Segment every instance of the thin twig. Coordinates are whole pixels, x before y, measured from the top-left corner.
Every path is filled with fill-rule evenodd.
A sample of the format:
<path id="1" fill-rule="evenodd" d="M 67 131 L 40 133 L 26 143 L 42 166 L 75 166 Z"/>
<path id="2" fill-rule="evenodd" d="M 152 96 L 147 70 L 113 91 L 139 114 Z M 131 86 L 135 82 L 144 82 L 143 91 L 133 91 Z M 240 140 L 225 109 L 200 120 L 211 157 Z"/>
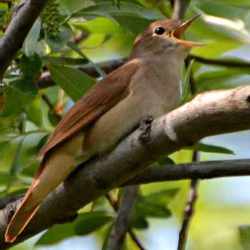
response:
<path id="1" fill-rule="evenodd" d="M 99 63 L 97 63 L 98 68 L 99 67 L 107 74 L 111 72 L 121 66 L 127 60 L 125 59 L 115 59 L 117 60 L 112 60 L 106 61 Z M 36 81 L 36 86 L 41 89 L 44 88 L 46 88 L 55 85 L 55 84 L 51 76 L 49 71 L 44 71 L 46 72 L 43 72 L 37 82 Z M 92 65 L 88 63 L 89 64 L 84 65 L 79 67 L 79 69 L 90 76 L 95 77 L 93 78 L 99 77 L 99 73 L 96 70 Z"/>
<path id="2" fill-rule="evenodd" d="M 129 227 L 128 232 L 131 238 L 140 250 L 145 250 L 145 249 L 140 241 L 137 236 L 131 228 L 130 229 Z M 118 200 L 115 200 L 112 196 L 112 195 L 108 193 L 105 195 L 110 204 L 114 210 L 114 211 L 118 212 L 119 207 Z"/>
<path id="3" fill-rule="evenodd" d="M 178 245 L 177 249 L 180 250 L 184 250 L 187 248 L 186 247 L 188 236 L 189 227 L 193 216 L 194 214 L 194 209 L 198 196 L 198 191 L 199 179 L 192 179 L 190 185 L 188 197 L 186 205 L 184 211 L 183 219 L 180 231 L 179 232 Z M 193 153 L 192 160 L 192 162 L 198 162 L 199 160 L 199 152 L 195 150 Z"/>
<path id="4" fill-rule="evenodd" d="M 232 59 L 218 59 L 220 58 L 215 59 L 205 58 L 200 56 L 194 55 L 193 56 L 192 54 L 188 56 L 188 60 L 193 59 L 198 62 L 201 63 L 211 65 L 222 66 L 236 68 L 250 68 L 250 64 L 249 62 Z"/>
<path id="5" fill-rule="evenodd" d="M 197 197 L 197 192 L 199 181 L 196 179 L 191 180 L 191 181 L 188 198 L 184 212 L 183 220 L 181 228 L 179 233 L 178 250 L 185 250 L 187 241 L 188 231 L 191 220 L 194 213 L 194 207 L 196 203 Z"/>
<path id="6" fill-rule="evenodd" d="M 138 186 L 129 186 L 131 187 L 126 187 L 124 188 L 124 192 L 121 199 L 120 205 L 117 212 L 117 217 L 110 234 L 107 245 L 107 249 L 110 250 L 118 250 L 122 249 L 124 242 L 126 234 L 128 231 L 131 218 L 133 211 L 134 205 L 136 201 L 138 193 Z M 139 244 L 139 248 L 142 245 L 140 244 Z M 139 240 L 137 239 L 136 243 Z M 115 207 L 117 208 L 117 204 Z"/>
<path id="7" fill-rule="evenodd" d="M 172 18 L 174 19 L 181 20 L 184 16 L 190 2 L 190 0 L 174 0 L 173 3 L 173 7 Z"/>
<path id="8" fill-rule="evenodd" d="M 49 98 L 46 94 L 42 93 L 41 96 L 42 100 L 46 103 L 51 113 L 57 122 L 58 122 L 62 119 L 62 115 L 56 111 L 55 107 L 54 106 L 51 102 Z"/>

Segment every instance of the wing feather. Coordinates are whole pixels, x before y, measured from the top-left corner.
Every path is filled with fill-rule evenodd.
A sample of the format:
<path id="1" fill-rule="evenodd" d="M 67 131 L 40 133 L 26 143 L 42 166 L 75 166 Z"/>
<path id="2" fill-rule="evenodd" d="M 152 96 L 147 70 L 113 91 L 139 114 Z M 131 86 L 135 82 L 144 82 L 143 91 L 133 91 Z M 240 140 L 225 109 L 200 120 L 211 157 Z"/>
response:
<path id="1" fill-rule="evenodd" d="M 42 148 L 39 155 L 43 157 L 50 151 L 63 142 L 68 139 L 73 135 L 88 126 L 96 120 L 104 113 L 110 109 L 121 100 L 128 95 L 129 91 L 129 85 L 131 78 L 139 67 L 138 61 L 132 60 L 111 73 L 106 78 L 102 80 L 92 87 L 88 93 L 79 100 L 75 104 L 58 124 L 54 132 L 50 137 L 48 141 Z"/>

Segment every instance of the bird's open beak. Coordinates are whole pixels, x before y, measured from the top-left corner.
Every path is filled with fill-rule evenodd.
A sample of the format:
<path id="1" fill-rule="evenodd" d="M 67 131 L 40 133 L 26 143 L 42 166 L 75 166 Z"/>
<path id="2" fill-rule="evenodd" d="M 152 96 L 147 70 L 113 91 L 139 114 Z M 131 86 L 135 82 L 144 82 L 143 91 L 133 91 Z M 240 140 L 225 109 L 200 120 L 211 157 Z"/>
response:
<path id="1" fill-rule="evenodd" d="M 181 37 L 192 23 L 201 15 L 197 15 L 182 23 L 171 33 L 171 37 L 174 38 L 177 43 L 187 48 L 199 47 L 204 45 L 204 44 L 199 42 L 189 41 L 181 39 Z"/>

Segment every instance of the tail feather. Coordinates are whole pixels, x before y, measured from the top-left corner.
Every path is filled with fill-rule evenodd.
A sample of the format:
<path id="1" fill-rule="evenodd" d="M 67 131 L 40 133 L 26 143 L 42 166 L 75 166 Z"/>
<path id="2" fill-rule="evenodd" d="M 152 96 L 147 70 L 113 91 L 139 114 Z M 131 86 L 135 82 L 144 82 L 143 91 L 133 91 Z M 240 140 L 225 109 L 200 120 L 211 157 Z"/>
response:
<path id="1" fill-rule="evenodd" d="M 64 181 L 67 177 L 75 168 L 77 166 L 76 157 L 80 153 L 75 149 L 81 149 L 83 138 L 83 136 L 77 136 L 63 146 L 57 149 L 56 153 L 51 154 L 42 164 L 31 186 L 25 195 L 23 200 L 11 219 L 5 233 L 5 242 L 13 242 L 16 240 L 17 236 L 21 234 L 26 227 L 34 216 L 39 208 L 42 202 L 52 190 L 54 190 L 60 183 Z"/>
<path id="2" fill-rule="evenodd" d="M 34 204 L 33 205 L 31 201 L 32 199 L 32 189 L 30 189 L 25 196 L 23 200 L 13 216 L 6 230 L 5 235 L 5 241 L 11 243 L 15 241 L 16 239 L 22 232 L 26 227 L 29 223 L 36 213 L 40 206 L 40 203 Z"/>

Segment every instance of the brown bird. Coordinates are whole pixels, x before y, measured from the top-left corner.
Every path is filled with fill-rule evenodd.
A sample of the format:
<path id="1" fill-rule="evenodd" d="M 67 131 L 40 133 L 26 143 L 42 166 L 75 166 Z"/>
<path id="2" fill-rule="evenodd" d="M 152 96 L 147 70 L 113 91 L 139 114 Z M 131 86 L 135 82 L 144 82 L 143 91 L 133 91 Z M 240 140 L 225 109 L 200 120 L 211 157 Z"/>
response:
<path id="1" fill-rule="evenodd" d="M 97 84 L 71 108 L 58 125 L 46 144 L 41 150 L 42 161 L 39 169 L 31 185 L 10 221 L 5 233 L 5 242 L 14 242 L 19 234 L 24 230 L 37 211 L 44 198 L 62 182 L 66 179 L 79 163 L 85 161 L 94 156 L 105 152 L 113 148 L 118 142 L 138 125 L 142 119 L 148 116 L 155 118 L 160 116 L 175 108 L 179 102 L 181 91 L 180 83 L 182 66 L 190 48 L 200 44 L 179 38 L 196 17 L 187 21 L 182 23 L 176 20 L 162 20 L 154 22 L 135 40 L 131 55 L 127 63 L 115 70 Z"/>

